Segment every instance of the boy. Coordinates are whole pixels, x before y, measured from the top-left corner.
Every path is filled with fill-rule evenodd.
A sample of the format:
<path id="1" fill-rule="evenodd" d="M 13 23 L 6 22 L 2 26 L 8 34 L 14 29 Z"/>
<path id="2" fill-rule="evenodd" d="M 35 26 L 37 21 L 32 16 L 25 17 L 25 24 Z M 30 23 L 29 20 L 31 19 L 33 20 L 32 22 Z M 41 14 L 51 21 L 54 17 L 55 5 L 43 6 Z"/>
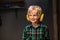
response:
<path id="1" fill-rule="evenodd" d="M 27 15 L 28 19 L 27 17 L 28 21 L 32 22 L 31 23 L 31 25 L 27 25 L 24 30 L 22 38 L 22 40 L 49 40 L 49 36 L 47 26 L 41 23 L 40 20 L 41 15 L 42 11 L 42 8 L 39 6 L 33 5 L 29 7 L 28 10 Z"/>

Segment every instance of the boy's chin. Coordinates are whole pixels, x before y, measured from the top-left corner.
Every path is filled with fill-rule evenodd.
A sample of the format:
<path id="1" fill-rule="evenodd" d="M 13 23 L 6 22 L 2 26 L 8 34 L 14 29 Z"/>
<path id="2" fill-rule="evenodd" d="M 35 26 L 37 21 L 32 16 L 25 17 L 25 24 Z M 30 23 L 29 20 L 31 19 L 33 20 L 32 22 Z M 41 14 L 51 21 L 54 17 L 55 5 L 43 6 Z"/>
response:
<path id="1" fill-rule="evenodd" d="M 36 23 L 36 21 L 31 21 L 32 23 Z"/>

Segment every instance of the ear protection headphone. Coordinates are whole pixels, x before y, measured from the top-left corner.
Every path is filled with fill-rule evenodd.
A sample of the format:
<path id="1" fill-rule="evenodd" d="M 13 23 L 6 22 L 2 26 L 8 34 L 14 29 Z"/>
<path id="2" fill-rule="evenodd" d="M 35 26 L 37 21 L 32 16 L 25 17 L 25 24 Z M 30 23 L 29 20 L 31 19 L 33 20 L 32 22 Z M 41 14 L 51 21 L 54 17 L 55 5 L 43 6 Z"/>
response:
<path id="1" fill-rule="evenodd" d="M 41 23 L 44 19 L 44 13 L 42 13 L 39 20 Z M 27 14 L 26 17 L 27 21 L 29 21 L 29 16 Z"/>

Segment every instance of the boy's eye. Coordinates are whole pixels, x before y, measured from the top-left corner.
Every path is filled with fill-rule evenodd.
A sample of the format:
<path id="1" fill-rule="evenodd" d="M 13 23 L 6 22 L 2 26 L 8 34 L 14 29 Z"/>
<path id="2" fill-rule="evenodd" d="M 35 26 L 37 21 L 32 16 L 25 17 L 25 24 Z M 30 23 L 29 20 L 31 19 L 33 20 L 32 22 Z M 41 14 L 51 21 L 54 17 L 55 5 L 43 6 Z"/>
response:
<path id="1" fill-rule="evenodd" d="M 36 16 L 38 15 L 34 15 L 32 16 Z"/>
<path id="2" fill-rule="evenodd" d="M 38 16 L 36 15 L 28 15 L 31 16 Z"/>
<path id="3" fill-rule="evenodd" d="M 28 15 L 31 16 L 33 15 Z"/>
<path id="4" fill-rule="evenodd" d="M 28 15 L 31 16 L 38 16 L 36 15 Z"/>

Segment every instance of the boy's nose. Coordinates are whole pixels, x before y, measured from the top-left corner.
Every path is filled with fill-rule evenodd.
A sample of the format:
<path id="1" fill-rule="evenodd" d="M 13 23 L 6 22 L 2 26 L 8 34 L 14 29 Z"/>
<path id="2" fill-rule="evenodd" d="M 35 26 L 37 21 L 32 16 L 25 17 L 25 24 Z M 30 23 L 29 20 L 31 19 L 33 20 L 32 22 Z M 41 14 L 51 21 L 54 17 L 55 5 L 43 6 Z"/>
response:
<path id="1" fill-rule="evenodd" d="M 34 16 L 31 17 L 34 18 Z"/>

